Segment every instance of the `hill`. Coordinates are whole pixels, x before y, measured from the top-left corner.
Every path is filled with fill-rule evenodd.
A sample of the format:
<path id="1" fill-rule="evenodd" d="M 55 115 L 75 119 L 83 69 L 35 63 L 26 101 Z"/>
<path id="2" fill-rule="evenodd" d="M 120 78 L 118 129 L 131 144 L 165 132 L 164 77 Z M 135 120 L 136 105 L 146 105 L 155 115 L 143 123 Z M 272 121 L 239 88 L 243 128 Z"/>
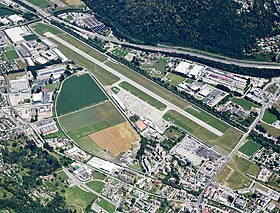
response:
<path id="1" fill-rule="evenodd" d="M 112 27 L 117 34 L 128 39 L 135 39 L 148 44 L 167 43 L 167 44 L 185 46 L 195 48 L 234 57 L 245 58 L 244 50 L 249 51 L 255 47 L 256 38 L 261 38 L 266 36 L 279 34 L 279 18 L 274 0 L 253 0 L 253 5 L 248 9 L 243 8 L 244 4 L 238 3 L 234 0 L 131 0 L 86 0 L 85 3 L 98 14 L 98 15 L 104 22 Z M 246 2 L 245 0 L 241 0 L 238 2 Z"/>

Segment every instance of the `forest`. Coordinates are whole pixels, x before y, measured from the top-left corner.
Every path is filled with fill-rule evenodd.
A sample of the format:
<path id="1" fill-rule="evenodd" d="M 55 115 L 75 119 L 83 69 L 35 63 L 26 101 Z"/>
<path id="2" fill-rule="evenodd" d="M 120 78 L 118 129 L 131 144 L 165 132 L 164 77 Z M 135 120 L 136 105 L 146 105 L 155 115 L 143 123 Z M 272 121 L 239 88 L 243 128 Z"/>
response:
<path id="1" fill-rule="evenodd" d="M 246 58 L 245 52 L 249 53 L 254 48 L 256 48 L 256 38 L 260 38 L 271 35 L 277 35 L 280 31 L 278 26 L 279 16 L 273 0 L 255 0 L 253 8 L 249 11 L 238 13 L 237 10 L 241 8 L 241 5 L 232 0 L 144 0 L 140 1 L 134 0 L 86 0 L 85 3 L 96 12 L 99 18 L 113 29 L 115 34 L 119 37 L 125 38 L 130 41 L 141 42 L 148 44 L 155 44 L 159 43 L 189 47 L 238 58 Z"/>

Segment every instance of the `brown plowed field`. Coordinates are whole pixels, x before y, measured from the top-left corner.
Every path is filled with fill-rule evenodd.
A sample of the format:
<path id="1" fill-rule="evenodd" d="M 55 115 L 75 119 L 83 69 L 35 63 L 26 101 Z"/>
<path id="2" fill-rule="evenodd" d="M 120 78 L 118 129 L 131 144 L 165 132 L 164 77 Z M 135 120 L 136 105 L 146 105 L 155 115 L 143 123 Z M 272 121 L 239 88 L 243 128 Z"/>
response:
<path id="1" fill-rule="evenodd" d="M 131 144 L 139 140 L 139 138 L 137 134 L 127 122 L 122 123 L 114 126 L 97 132 L 90 135 L 89 136 L 100 148 L 108 150 L 114 157 L 118 156 L 120 153 L 128 151 L 131 147 Z"/>

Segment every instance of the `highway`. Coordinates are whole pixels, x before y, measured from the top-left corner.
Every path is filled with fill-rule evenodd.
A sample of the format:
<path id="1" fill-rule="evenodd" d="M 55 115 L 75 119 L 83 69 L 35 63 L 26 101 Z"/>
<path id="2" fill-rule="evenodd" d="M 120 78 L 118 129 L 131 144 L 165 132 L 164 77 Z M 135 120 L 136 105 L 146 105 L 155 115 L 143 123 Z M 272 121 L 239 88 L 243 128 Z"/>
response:
<path id="1" fill-rule="evenodd" d="M 52 38 L 58 42 L 62 44 L 78 54 L 84 57 L 92 62 L 97 65 L 103 68 L 116 76 L 117 76 L 123 81 L 125 81 L 131 84 L 147 94 L 153 97 L 166 105 L 169 110 L 175 110 L 193 121 L 201 126 L 202 126 L 218 136 L 220 137 L 224 134 L 222 132 L 218 130 L 199 119 L 173 104 L 149 90 L 127 77 L 121 74 L 117 71 L 108 66 L 102 62 L 101 62 L 87 54 L 82 51 L 78 48 L 67 42 L 55 35 L 49 32 L 45 33 L 45 36 Z"/>
<path id="2" fill-rule="evenodd" d="M 106 37 L 99 34 L 88 31 L 80 28 L 64 21 L 45 11 L 39 7 L 34 5 L 29 2 L 25 0 L 21 0 L 21 1 L 37 10 L 37 15 L 43 19 L 46 19 L 50 21 L 55 21 L 63 24 L 75 29 L 79 31 L 85 35 L 92 37 L 96 37 L 102 40 L 111 42 L 132 47 L 139 48 L 147 50 L 158 51 L 166 53 L 175 53 L 180 54 L 187 55 L 200 58 L 225 64 L 234 65 L 242 67 L 250 68 L 267 69 L 280 69 L 280 64 L 275 63 L 271 62 L 262 62 L 246 60 L 240 60 L 223 56 L 202 51 L 189 48 L 182 47 L 164 46 L 163 45 L 159 46 L 155 46 L 135 44 L 124 41 L 121 41 L 112 36 Z"/>

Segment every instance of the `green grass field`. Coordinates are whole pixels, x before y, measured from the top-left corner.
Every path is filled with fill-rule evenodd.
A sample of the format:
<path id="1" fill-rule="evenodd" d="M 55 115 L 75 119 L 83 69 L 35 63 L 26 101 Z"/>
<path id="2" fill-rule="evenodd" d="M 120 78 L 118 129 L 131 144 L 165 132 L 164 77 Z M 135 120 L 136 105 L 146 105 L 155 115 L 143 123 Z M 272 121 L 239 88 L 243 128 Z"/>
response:
<path id="1" fill-rule="evenodd" d="M 164 135 L 165 135 L 170 139 L 176 140 L 184 135 L 182 131 L 177 129 L 178 128 L 176 128 L 172 126 L 170 127 L 166 130 L 165 129 Z"/>
<path id="2" fill-rule="evenodd" d="M 16 64 L 18 65 L 20 69 L 25 69 L 27 65 L 23 59 L 19 58 L 20 59 L 15 60 Z"/>
<path id="3" fill-rule="evenodd" d="M 140 90 L 127 82 L 123 82 L 119 84 L 122 88 L 128 91 L 137 97 L 141 99 L 149 104 L 154 107 L 160 110 L 164 110 L 166 107 L 166 105 L 154 98 Z"/>
<path id="4" fill-rule="evenodd" d="M 92 174 L 92 179 L 103 180 L 106 178 L 106 175 L 103 174 L 97 171 L 93 171 Z"/>
<path id="5" fill-rule="evenodd" d="M 214 147 L 214 149 L 215 149 L 222 154 L 226 154 L 232 150 L 236 145 L 240 139 L 241 137 L 241 133 L 235 129 L 231 127 L 220 137 L 201 126 L 184 116 L 177 112 L 173 110 L 169 110 L 163 117 L 166 121 L 171 121 L 176 125 L 180 127 L 184 130 L 189 133 L 206 143 Z"/>
<path id="6" fill-rule="evenodd" d="M 249 140 L 238 150 L 241 152 L 246 155 L 250 157 L 251 156 L 261 148 L 261 145 L 258 144 L 251 139 L 249 137 Z"/>
<path id="7" fill-rule="evenodd" d="M 267 110 L 266 110 L 262 119 L 263 121 L 269 124 L 271 124 L 275 122 L 276 120 L 277 122 L 277 117 L 273 114 L 271 113 Z"/>
<path id="8" fill-rule="evenodd" d="M 56 91 L 54 90 L 59 88 L 59 83 L 51 83 L 53 84 L 48 84 L 43 87 L 48 89 L 48 91 Z"/>
<path id="9" fill-rule="evenodd" d="M 274 172 L 273 174 L 270 178 L 267 184 L 267 185 L 275 190 L 279 191 L 278 192 L 280 191 L 280 187 L 279 183 L 280 179 L 279 176 L 277 176 Z"/>
<path id="10" fill-rule="evenodd" d="M 266 122 L 261 122 L 261 126 L 262 126 L 266 129 L 267 133 L 271 135 L 276 138 L 280 136 L 280 130 L 272 126 L 265 123 Z"/>
<path id="11" fill-rule="evenodd" d="M 101 201 L 96 204 L 98 205 L 105 210 L 110 213 L 114 213 L 116 207 L 114 205 L 103 199 L 101 199 Z"/>
<path id="12" fill-rule="evenodd" d="M 103 102 L 108 99 L 95 81 L 87 74 L 85 74 L 81 76 L 72 76 L 65 80 L 63 84 L 57 100 L 56 106 L 58 115 L 61 115 L 69 113 L 91 105 Z"/>
<path id="13" fill-rule="evenodd" d="M 101 193 L 103 188 L 104 188 L 105 184 L 103 181 L 98 181 L 95 180 L 91 181 L 85 184 L 95 191 L 99 193 Z"/>
<path id="14" fill-rule="evenodd" d="M 189 113 L 199 119 L 210 125 L 220 131 L 224 133 L 225 132 L 230 128 L 230 126 L 224 122 L 213 116 L 206 112 L 199 109 L 195 107 L 191 107 L 193 108 L 187 108 L 185 111 Z"/>
<path id="15" fill-rule="evenodd" d="M 242 188 L 247 187 L 249 186 L 252 180 L 246 175 L 249 174 L 255 176 L 257 176 L 260 171 L 260 167 L 254 163 L 240 156 L 236 155 L 234 155 L 232 159 L 221 172 L 216 179 L 218 181 L 222 184 L 227 186 L 233 189 L 238 189 Z"/>
<path id="16" fill-rule="evenodd" d="M 52 6 L 54 4 L 52 2 L 45 0 L 26 0 L 29 2 L 39 7 L 44 9 L 48 7 L 48 6 Z"/>
<path id="17" fill-rule="evenodd" d="M 117 48 L 113 50 L 112 53 L 117 56 L 121 58 L 124 58 L 128 53 L 128 51 L 127 51 L 122 48 Z"/>
<path id="18" fill-rule="evenodd" d="M 250 110 L 253 108 L 251 107 L 255 107 L 259 108 L 259 106 L 253 103 L 242 98 L 237 98 L 233 97 L 231 101 L 236 104 L 242 107 L 246 110 Z"/>
<path id="19" fill-rule="evenodd" d="M 108 66 L 112 68 L 134 81 L 158 95 L 177 106 L 183 109 L 187 107 L 189 103 L 167 90 L 155 83 L 143 76 L 139 74 L 127 67 L 121 64 L 116 64 L 110 61 L 104 63 L 108 65 Z"/>
<path id="20" fill-rule="evenodd" d="M 185 77 L 183 77 L 179 75 L 171 73 L 169 73 L 167 77 L 170 81 L 171 80 L 171 82 L 168 82 L 171 84 L 175 86 L 179 85 L 179 84 L 185 80 Z"/>
<path id="21" fill-rule="evenodd" d="M 77 134 L 76 132 L 86 132 L 86 134 L 82 134 L 82 136 L 88 135 L 87 132 L 95 132 L 105 128 L 110 127 L 116 125 L 125 121 L 123 117 L 121 115 L 115 108 L 110 101 L 104 103 L 84 109 L 80 111 L 72 113 L 62 116 L 59 117 L 60 122 L 62 126 L 70 135 L 74 133 Z"/>
<path id="22" fill-rule="evenodd" d="M 15 50 L 12 50 L 4 52 L 4 56 L 5 56 L 7 60 L 14 60 L 19 58 L 19 56 Z"/>
<path id="23" fill-rule="evenodd" d="M 157 59 L 157 60 L 151 67 L 162 72 L 164 72 L 166 67 L 166 63 L 167 65 L 166 60 L 167 59 L 165 59 L 159 58 L 161 59 Z"/>
<path id="24" fill-rule="evenodd" d="M 96 201 L 97 196 L 94 194 L 85 191 L 76 186 L 74 186 L 70 188 L 67 188 L 65 193 L 66 203 L 69 208 L 73 210 L 77 210 L 79 212 L 85 212 L 86 207 L 92 204 L 95 199 Z"/>
<path id="25" fill-rule="evenodd" d="M 33 30 L 38 34 L 41 36 L 44 36 L 44 33 L 49 32 L 50 32 L 56 35 L 63 33 L 63 32 L 56 28 L 50 25 L 42 23 L 36 23 L 33 27 L 32 25 Z"/>

